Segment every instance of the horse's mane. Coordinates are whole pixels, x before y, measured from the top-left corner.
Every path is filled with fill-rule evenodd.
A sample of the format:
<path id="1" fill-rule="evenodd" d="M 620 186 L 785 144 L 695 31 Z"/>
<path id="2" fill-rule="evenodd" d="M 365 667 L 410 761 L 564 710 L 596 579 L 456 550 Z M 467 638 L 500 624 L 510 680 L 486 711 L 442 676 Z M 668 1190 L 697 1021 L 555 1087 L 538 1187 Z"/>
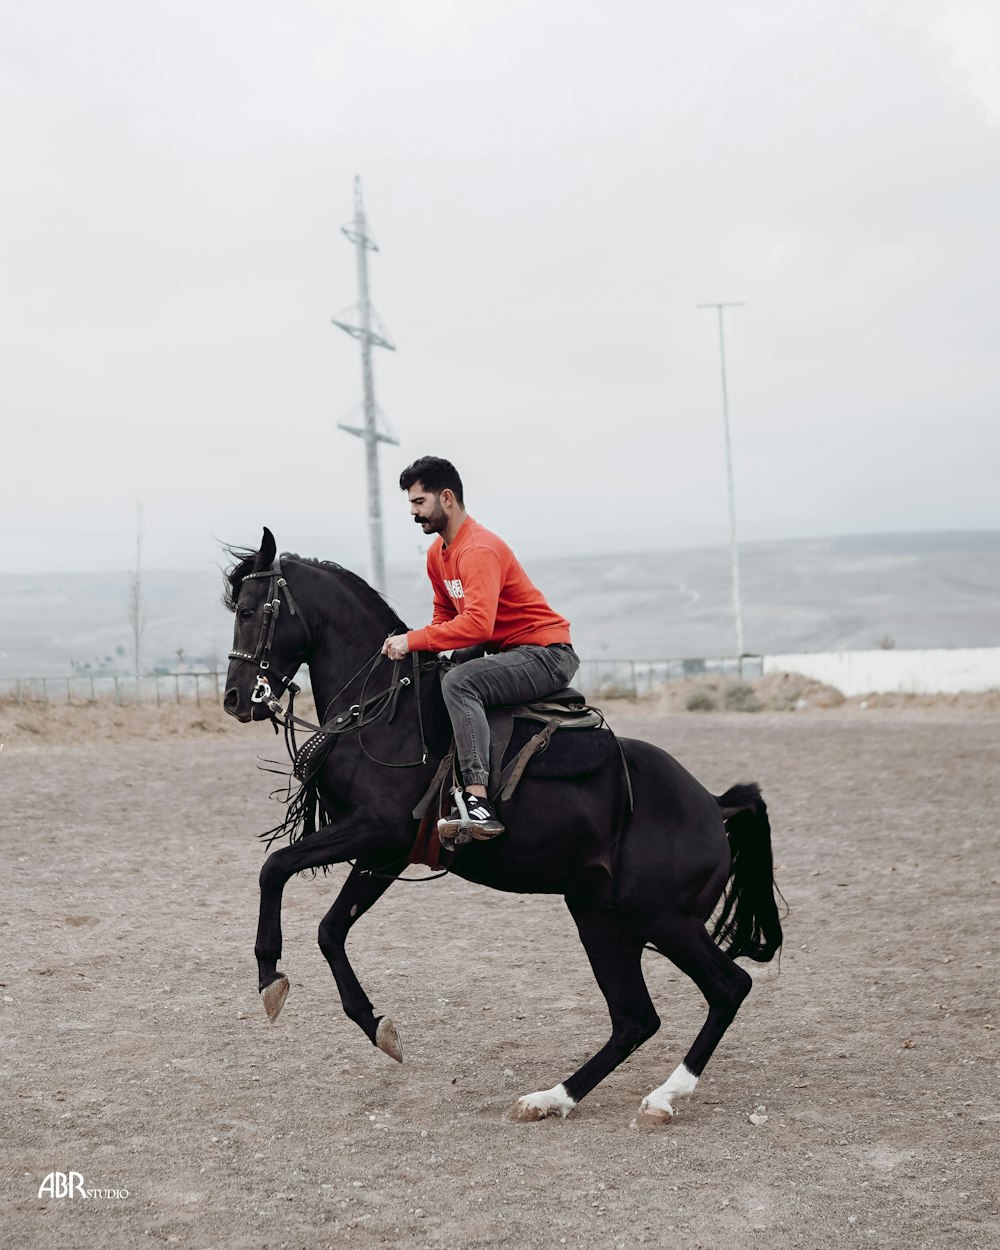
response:
<path id="1" fill-rule="evenodd" d="M 367 602 L 381 614 L 389 613 L 389 622 L 396 630 L 405 631 L 407 627 L 385 598 L 359 575 L 335 562 L 311 557 L 304 557 L 292 552 L 282 552 L 281 561 L 292 561 L 335 574 L 356 592 L 360 599 Z M 223 605 L 231 612 L 235 612 L 242 583 L 248 573 L 253 571 L 258 552 L 254 549 L 226 545 L 225 550 L 235 563 L 224 570 L 225 584 L 222 597 Z"/>

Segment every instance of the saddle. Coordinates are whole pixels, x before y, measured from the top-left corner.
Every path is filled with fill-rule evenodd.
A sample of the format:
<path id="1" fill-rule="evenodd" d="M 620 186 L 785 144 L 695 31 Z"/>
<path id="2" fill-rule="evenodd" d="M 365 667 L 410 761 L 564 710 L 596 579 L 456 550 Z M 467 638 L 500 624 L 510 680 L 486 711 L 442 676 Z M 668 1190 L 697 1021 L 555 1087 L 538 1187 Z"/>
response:
<path id="1" fill-rule="evenodd" d="M 566 687 L 538 702 L 511 707 L 492 707 L 486 710 L 490 733 L 490 781 L 487 792 L 492 799 L 508 800 L 512 796 L 525 772 L 540 776 L 559 777 L 581 776 L 591 772 L 602 763 L 611 747 L 612 735 L 604 726 L 603 713 L 587 705 L 583 695 L 571 687 Z M 560 738 L 553 748 L 553 738 L 560 730 L 576 730 L 571 738 Z M 545 753 L 545 768 L 540 757 L 533 766 L 532 761 Z"/>
<path id="2" fill-rule="evenodd" d="M 512 706 L 491 707 L 486 710 L 490 733 L 490 782 L 487 788 L 490 799 L 504 801 L 511 798 L 524 775 L 555 778 L 580 777 L 595 771 L 606 759 L 614 742 L 614 734 L 606 728 L 603 713 L 587 704 L 583 693 L 566 686 L 538 702 Z M 450 781 L 457 780 L 454 741 L 425 794 L 413 812 L 415 818 L 423 820 L 434 805 L 443 815 Z M 561 735 L 560 730 L 575 730 L 573 734 Z"/>

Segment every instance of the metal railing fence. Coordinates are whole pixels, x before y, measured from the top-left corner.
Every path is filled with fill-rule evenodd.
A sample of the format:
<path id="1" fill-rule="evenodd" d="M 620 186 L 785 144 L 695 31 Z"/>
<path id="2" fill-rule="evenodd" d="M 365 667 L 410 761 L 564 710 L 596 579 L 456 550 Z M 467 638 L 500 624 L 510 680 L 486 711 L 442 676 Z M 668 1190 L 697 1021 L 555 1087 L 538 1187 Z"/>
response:
<path id="1" fill-rule="evenodd" d="M 685 679 L 713 676 L 735 681 L 744 681 L 762 676 L 763 657 L 758 656 L 719 656 L 715 657 L 685 657 L 649 660 L 626 658 L 584 659 L 573 684 L 593 699 L 615 697 L 637 698 L 647 696 L 671 682 Z"/>
<path id="2" fill-rule="evenodd" d="M 20 704 L 39 702 L 80 705 L 108 699 L 119 705 L 139 703 L 155 704 L 192 702 L 199 707 L 205 701 L 220 703 L 224 693 L 225 671 L 202 671 L 198 672 L 172 672 L 141 676 L 137 682 L 134 676 L 108 674 L 62 677 L 31 677 L 0 679 L 0 698 Z"/>
<path id="3" fill-rule="evenodd" d="M 0 678 L 0 698 L 20 704 L 39 702 L 79 705 L 109 698 L 119 705 L 132 702 L 153 704 L 193 702 L 199 707 L 203 701 L 220 702 L 224 695 L 226 670 L 165 672 L 141 676 L 137 682 L 134 676 L 107 674 L 10 678 Z M 654 659 L 614 658 L 584 659 L 573 684 L 589 698 L 643 697 L 678 679 L 714 676 L 734 680 L 745 680 L 762 676 L 762 656 L 729 657 L 725 656 Z M 308 671 L 302 670 L 295 680 L 307 693 L 310 689 Z"/>

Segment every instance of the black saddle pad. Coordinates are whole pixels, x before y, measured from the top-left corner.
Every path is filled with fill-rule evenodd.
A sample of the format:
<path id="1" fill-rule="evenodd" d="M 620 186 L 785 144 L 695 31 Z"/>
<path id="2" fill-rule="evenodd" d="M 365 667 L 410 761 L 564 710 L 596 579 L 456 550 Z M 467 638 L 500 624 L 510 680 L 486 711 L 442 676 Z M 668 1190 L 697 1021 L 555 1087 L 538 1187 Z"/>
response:
<path id="1" fill-rule="evenodd" d="M 607 729 L 589 729 L 584 731 L 576 730 L 556 730 L 545 750 L 533 756 L 526 771 L 526 775 L 541 778 L 567 778 L 584 776 L 596 770 L 606 759 L 613 745 L 613 734 Z M 515 718 L 512 736 L 503 758 L 504 768 L 542 727 L 538 721 Z"/>

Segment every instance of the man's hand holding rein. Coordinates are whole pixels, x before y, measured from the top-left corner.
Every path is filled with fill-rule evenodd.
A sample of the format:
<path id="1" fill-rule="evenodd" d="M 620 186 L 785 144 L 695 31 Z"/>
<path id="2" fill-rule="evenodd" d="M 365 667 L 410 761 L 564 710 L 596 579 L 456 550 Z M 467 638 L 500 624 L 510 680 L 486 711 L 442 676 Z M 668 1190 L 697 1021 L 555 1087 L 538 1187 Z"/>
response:
<path id="1" fill-rule="evenodd" d="M 382 648 L 382 654 L 395 662 L 401 660 L 409 653 L 408 639 L 406 634 L 389 636 L 385 641 Z"/>

